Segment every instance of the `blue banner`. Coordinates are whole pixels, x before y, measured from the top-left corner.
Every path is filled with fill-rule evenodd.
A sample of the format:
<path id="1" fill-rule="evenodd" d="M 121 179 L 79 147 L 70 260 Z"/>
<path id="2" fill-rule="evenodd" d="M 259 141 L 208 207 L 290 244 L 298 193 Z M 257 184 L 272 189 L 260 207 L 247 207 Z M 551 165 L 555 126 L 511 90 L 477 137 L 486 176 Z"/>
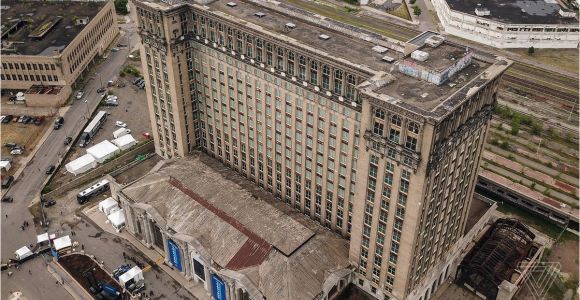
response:
<path id="1" fill-rule="evenodd" d="M 226 293 L 226 288 L 225 284 L 221 278 L 214 274 L 213 273 L 211 277 L 213 298 L 216 300 L 227 300 Z"/>
<path id="2" fill-rule="evenodd" d="M 181 255 L 180 250 L 176 243 L 171 240 L 168 240 L 168 252 L 169 250 L 170 261 L 174 267 L 178 269 L 180 271 L 182 271 Z"/>

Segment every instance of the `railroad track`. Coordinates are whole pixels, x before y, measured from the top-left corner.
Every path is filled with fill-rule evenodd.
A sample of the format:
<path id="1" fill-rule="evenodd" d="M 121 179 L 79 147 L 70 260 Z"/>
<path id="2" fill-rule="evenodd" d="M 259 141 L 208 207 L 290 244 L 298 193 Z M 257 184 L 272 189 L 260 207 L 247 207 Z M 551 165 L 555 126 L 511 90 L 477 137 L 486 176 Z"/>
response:
<path id="1" fill-rule="evenodd" d="M 507 74 L 503 74 L 505 75 L 501 78 L 504 80 L 504 85 L 511 86 L 508 83 L 523 87 L 529 90 L 548 96 L 554 97 L 566 101 L 562 105 L 569 109 L 578 101 L 578 96 L 560 90 L 554 89 L 550 87 L 540 85 L 536 82 L 530 81 Z"/>
<path id="2" fill-rule="evenodd" d="M 579 82 L 577 78 L 571 77 L 565 75 L 552 72 L 534 66 L 519 62 L 515 62 L 512 66 L 506 73 L 521 74 L 525 74 L 526 76 L 541 79 L 546 81 L 547 73 L 549 74 L 549 82 L 563 87 L 574 89 L 578 94 L 578 86 Z"/>

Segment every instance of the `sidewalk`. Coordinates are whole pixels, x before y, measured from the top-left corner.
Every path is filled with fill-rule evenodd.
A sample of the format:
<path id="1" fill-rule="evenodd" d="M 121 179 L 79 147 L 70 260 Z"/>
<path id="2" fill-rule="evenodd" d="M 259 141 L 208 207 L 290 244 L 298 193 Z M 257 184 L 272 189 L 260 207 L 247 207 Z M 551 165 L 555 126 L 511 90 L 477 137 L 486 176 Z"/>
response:
<path id="1" fill-rule="evenodd" d="M 182 286 L 198 299 L 203 300 L 211 300 L 209 293 L 204 289 L 203 285 L 192 280 L 188 280 L 179 272 L 166 265 L 164 262 L 165 257 L 160 253 L 155 250 L 148 248 L 125 230 L 121 232 L 116 232 L 111 225 L 107 223 L 106 216 L 98 210 L 98 205 L 93 205 L 95 206 L 83 210 L 83 214 L 93 221 L 98 226 L 103 230 L 124 239 L 128 241 L 136 248 L 145 255 L 152 261 L 156 262 L 158 266 Z M 145 272 L 150 269 L 146 266 L 143 271 Z"/>
<path id="2" fill-rule="evenodd" d="M 47 266 L 48 271 L 69 293 L 74 299 L 83 300 L 92 300 L 93 298 L 80 284 L 69 275 L 66 271 L 55 262 L 51 261 Z"/>

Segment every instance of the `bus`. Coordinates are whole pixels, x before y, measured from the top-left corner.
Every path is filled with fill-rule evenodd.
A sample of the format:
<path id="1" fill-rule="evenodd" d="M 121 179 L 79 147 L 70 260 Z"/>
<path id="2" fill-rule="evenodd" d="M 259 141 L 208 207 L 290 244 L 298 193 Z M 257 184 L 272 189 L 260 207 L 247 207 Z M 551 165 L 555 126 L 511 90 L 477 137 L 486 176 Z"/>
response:
<path id="1" fill-rule="evenodd" d="M 80 192 L 77 196 L 77 201 L 79 204 L 83 204 L 89 200 L 93 197 L 100 194 L 109 189 L 109 181 L 105 179 L 104 179 L 91 186 Z"/>
<path id="2" fill-rule="evenodd" d="M 105 111 L 99 111 L 97 114 L 91 121 L 84 130 L 79 140 L 79 147 L 83 147 L 87 146 L 97 132 L 105 121 L 107 116 L 107 112 Z"/>

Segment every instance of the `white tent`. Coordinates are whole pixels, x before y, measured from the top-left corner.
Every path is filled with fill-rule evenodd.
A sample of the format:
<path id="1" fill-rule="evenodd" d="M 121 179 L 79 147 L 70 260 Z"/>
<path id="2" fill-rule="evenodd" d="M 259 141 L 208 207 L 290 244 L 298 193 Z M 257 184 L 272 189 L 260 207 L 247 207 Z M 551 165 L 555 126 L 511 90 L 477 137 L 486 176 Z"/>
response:
<path id="1" fill-rule="evenodd" d="M 125 128 L 119 128 L 113 132 L 113 138 L 117 139 L 118 138 L 122 136 L 130 133 L 131 131 L 129 129 Z"/>
<path id="2" fill-rule="evenodd" d="M 72 242 L 70 236 L 67 235 L 54 240 L 53 243 L 54 247 L 56 251 L 65 250 L 68 248 L 72 247 Z"/>
<path id="3" fill-rule="evenodd" d="M 3 170 L 8 171 L 11 167 L 11 163 L 9 161 L 5 161 L 4 160 L 0 161 L 0 169 L 5 169 Z"/>
<path id="4" fill-rule="evenodd" d="M 135 283 L 136 283 L 144 279 L 142 271 L 138 266 L 136 266 L 131 269 L 119 277 L 119 280 L 122 285 L 126 287 L 127 282 L 128 282 L 132 279 L 133 279 Z"/>
<path id="5" fill-rule="evenodd" d="M 38 235 L 37 236 L 37 243 L 40 244 L 44 242 L 48 242 L 49 240 L 49 235 L 47 231 L 46 233 Z"/>
<path id="6" fill-rule="evenodd" d="M 118 205 L 116 201 L 111 197 L 108 198 L 104 200 L 99 203 L 99 210 L 107 215 L 108 215 L 116 208 L 118 208 Z"/>
<path id="7" fill-rule="evenodd" d="M 18 249 L 15 253 L 17 259 L 19 260 L 23 260 L 33 255 L 33 252 L 26 246 L 21 247 L 23 248 Z"/>
<path id="8" fill-rule="evenodd" d="M 108 215 L 108 219 L 113 227 L 119 231 L 125 226 L 125 220 L 124 211 L 125 210 L 122 209 L 115 211 Z"/>
<path id="9" fill-rule="evenodd" d="M 86 154 L 68 163 L 65 167 L 67 171 L 75 175 L 81 174 L 97 166 L 97 162 L 94 157 L 89 154 Z"/>
<path id="10" fill-rule="evenodd" d="M 121 151 L 120 150 L 120 149 L 108 140 L 104 140 L 104 141 L 94 146 L 87 149 L 87 153 L 91 155 L 95 158 L 97 162 L 102 163 L 104 163 L 108 158 L 112 157 Z"/>
<path id="11" fill-rule="evenodd" d="M 138 142 L 133 138 L 134 137 L 130 134 L 126 134 L 128 135 L 124 135 L 114 140 L 113 139 L 113 143 L 119 147 L 122 151 L 130 148 Z"/>

